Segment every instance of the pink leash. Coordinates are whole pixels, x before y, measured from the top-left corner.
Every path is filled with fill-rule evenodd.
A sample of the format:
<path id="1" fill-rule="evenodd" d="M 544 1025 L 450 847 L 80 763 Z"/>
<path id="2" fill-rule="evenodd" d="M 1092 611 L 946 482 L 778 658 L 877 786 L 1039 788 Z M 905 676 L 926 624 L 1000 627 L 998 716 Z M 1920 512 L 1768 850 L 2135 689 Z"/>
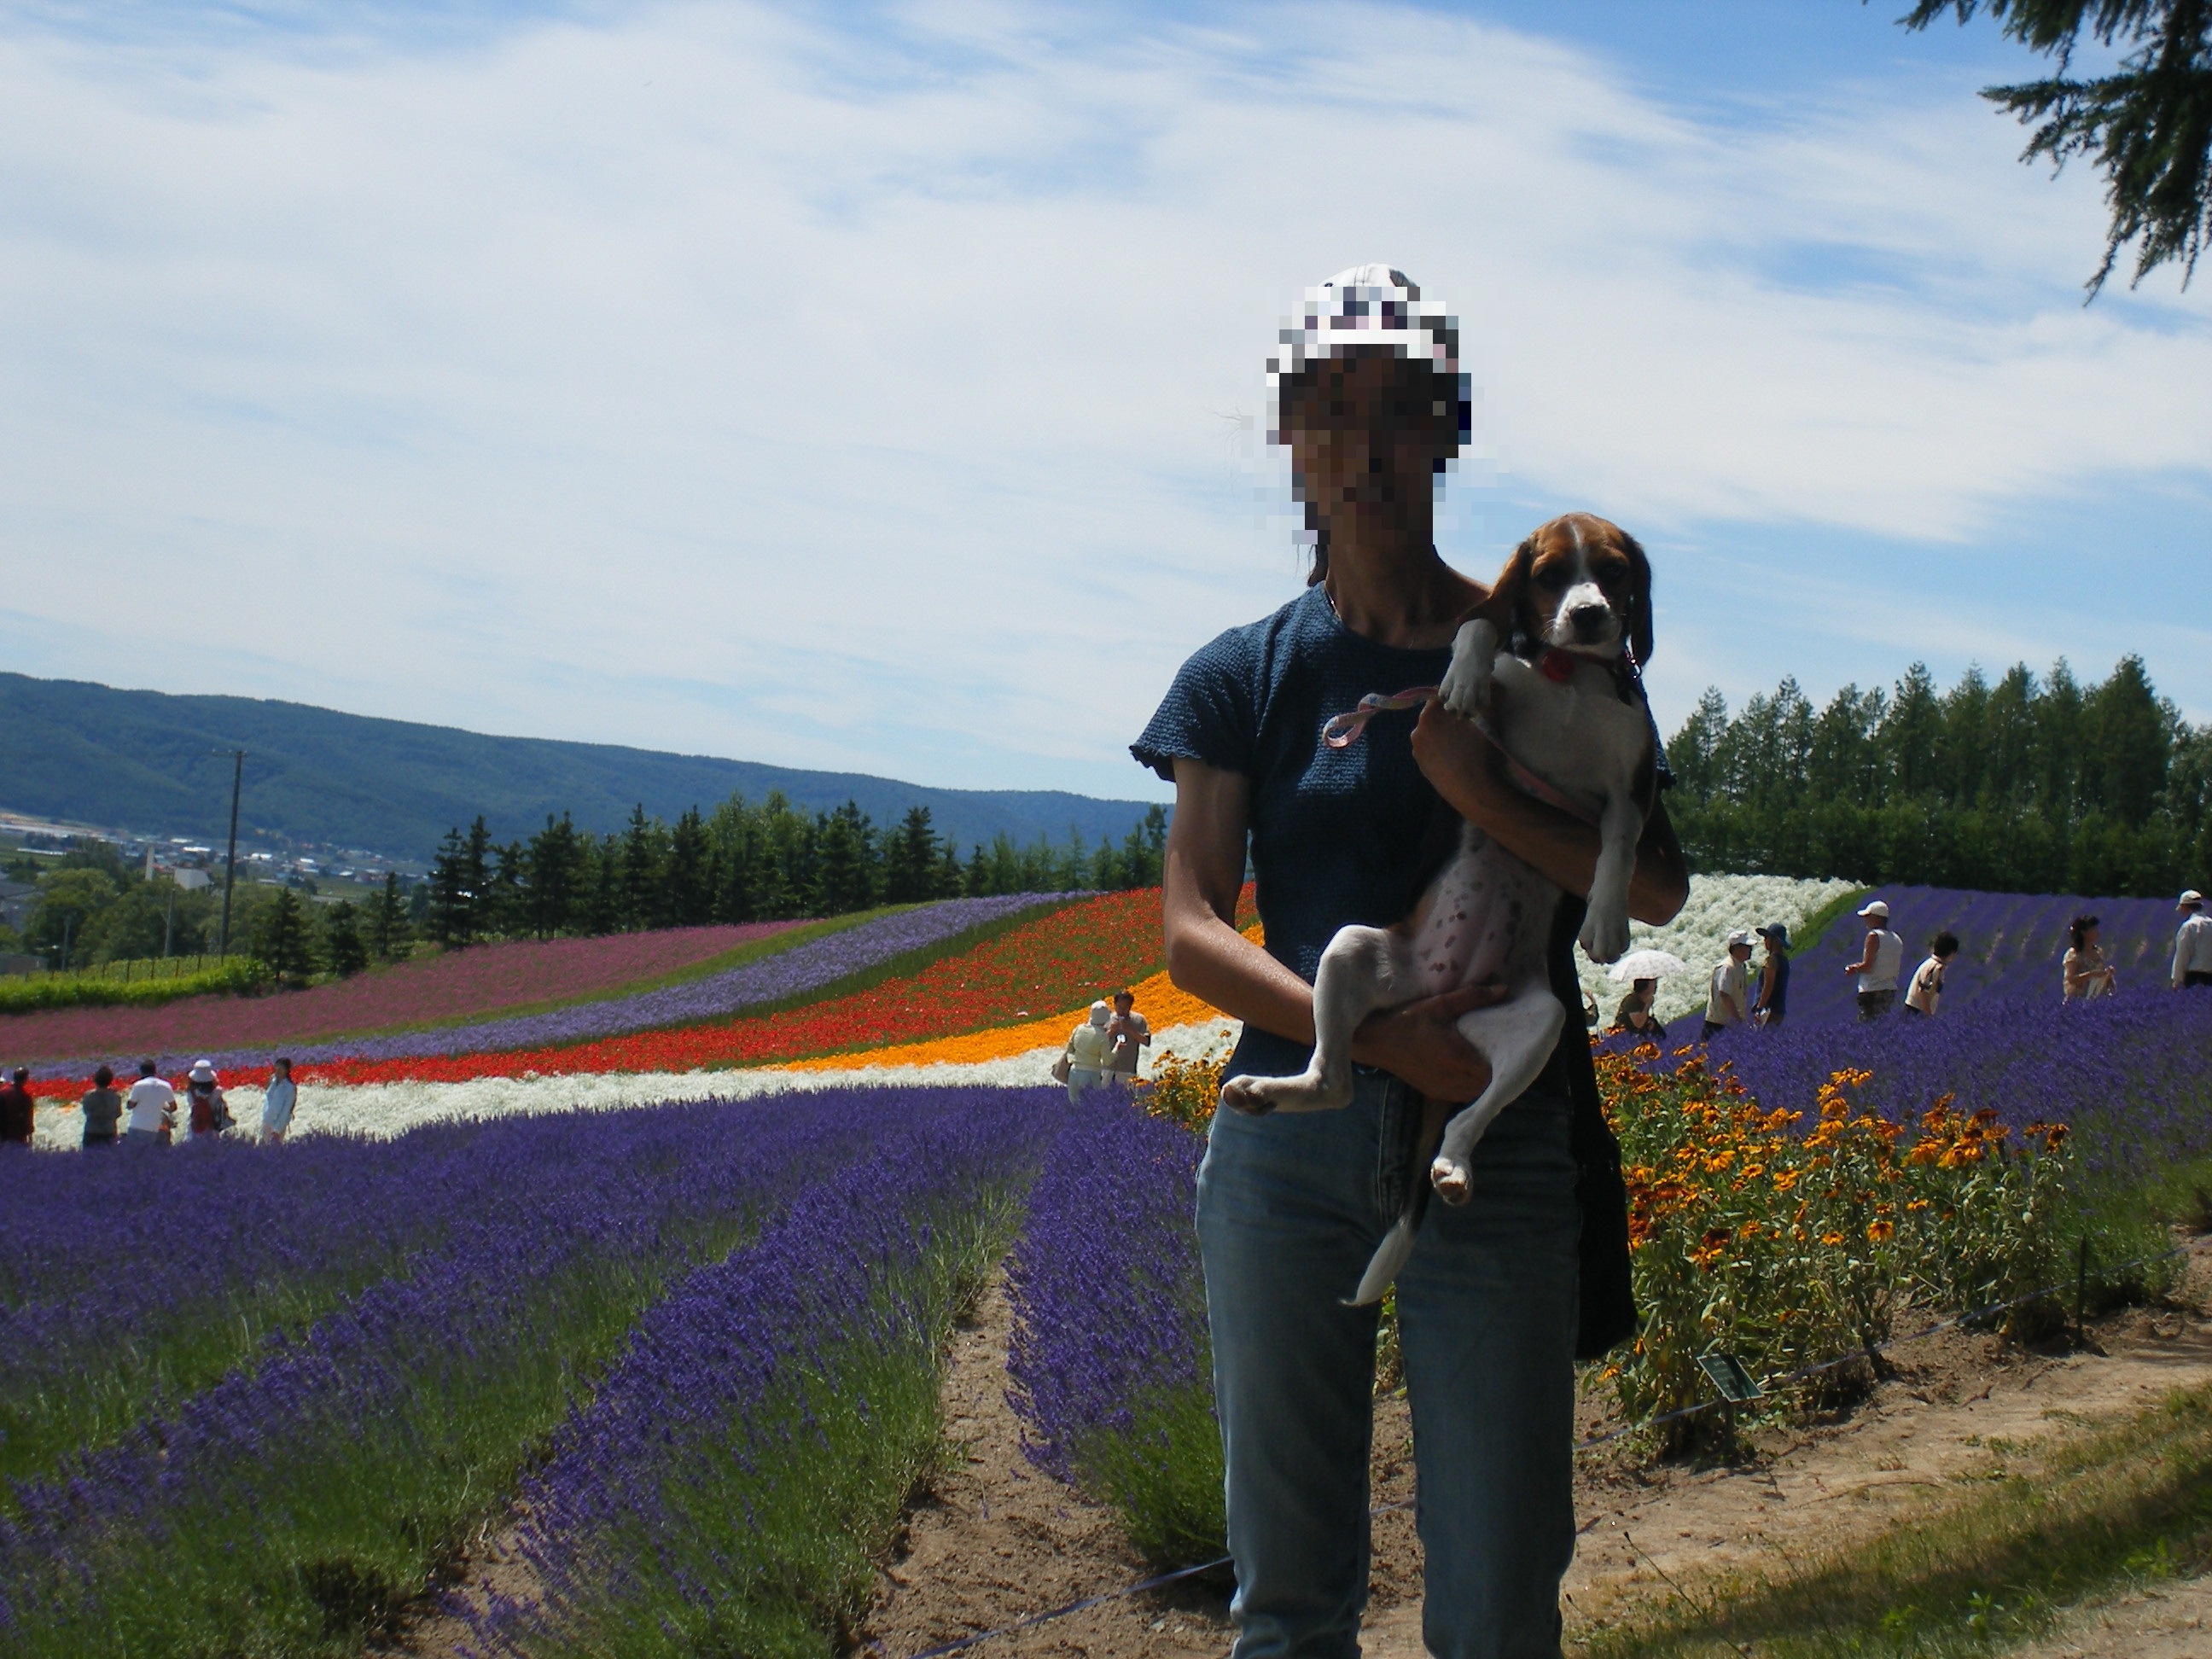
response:
<path id="1" fill-rule="evenodd" d="M 1326 746 L 1340 750 L 1358 740 L 1369 721 L 1377 714 L 1419 708 L 1436 696 L 1439 688 L 1432 685 L 1410 688 L 1391 696 L 1372 692 L 1363 696 L 1354 710 L 1331 717 L 1322 731 Z M 1583 822 L 1595 825 L 1598 819 L 1532 773 L 1507 753 L 1508 775 L 1524 793 Z M 1494 734 L 1484 722 L 1477 721 L 1478 727 L 1504 752 Z"/>

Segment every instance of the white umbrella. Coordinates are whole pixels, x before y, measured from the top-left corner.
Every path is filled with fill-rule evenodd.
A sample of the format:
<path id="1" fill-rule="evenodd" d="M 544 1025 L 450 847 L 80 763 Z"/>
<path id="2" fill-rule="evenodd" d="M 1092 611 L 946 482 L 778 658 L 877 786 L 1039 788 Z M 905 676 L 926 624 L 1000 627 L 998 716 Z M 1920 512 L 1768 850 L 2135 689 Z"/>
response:
<path id="1" fill-rule="evenodd" d="M 1678 957 L 1662 951 L 1647 949 L 1629 953 L 1610 969 L 1608 977 L 1613 982 L 1628 983 L 1639 979 L 1658 979 L 1686 970 L 1687 963 Z"/>

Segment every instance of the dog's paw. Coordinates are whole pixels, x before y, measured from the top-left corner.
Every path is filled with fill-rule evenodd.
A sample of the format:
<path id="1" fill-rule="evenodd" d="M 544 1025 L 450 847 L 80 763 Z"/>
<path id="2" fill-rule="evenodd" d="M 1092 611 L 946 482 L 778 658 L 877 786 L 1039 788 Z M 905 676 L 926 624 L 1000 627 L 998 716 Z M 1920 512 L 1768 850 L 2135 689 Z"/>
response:
<path id="1" fill-rule="evenodd" d="M 1594 909 L 1587 918 L 1578 936 L 1578 944 L 1590 961 L 1601 964 L 1613 963 L 1625 954 L 1630 942 L 1628 918 L 1623 914 L 1600 915 Z"/>
<path id="2" fill-rule="evenodd" d="M 1448 1204 L 1460 1206 L 1466 1204 L 1471 1196 L 1472 1184 L 1467 1164 L 1440 1154 L 1433 1161 L 1431 1172 L 1432 1186 L 1439 1196 Z"/>
<path id="3" fill-rule="evenodd" d="M 1240 1076 L 1231 1079 L 1222 1085 L 1219 1097 L 1219 1105 L 1248 1115 L 1264 1115 L 1274 1109 L 1274 1103 L 1261 1089 L 1267 1079 Z"/>
<path id="4" fill-rule="evenodd" d="M 1439 685 L 1439 695 L 1447 708 L 1465 718 L 1487 714 L 1491 702 L 1497 644 L 1495 631 L 1486 622 L 1477 620 L 1463 625 L 1455 638 L 1451 660 Z"/>

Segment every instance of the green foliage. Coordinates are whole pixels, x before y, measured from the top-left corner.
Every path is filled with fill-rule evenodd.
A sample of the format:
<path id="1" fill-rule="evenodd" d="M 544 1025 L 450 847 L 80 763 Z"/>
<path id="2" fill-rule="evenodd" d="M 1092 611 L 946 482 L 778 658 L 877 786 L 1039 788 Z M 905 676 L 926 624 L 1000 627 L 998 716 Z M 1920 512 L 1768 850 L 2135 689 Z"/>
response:
<path id="1" fill-rule="evenodd" d="M 1221 1428 L 1215 1417 L 1210 1382 L 1161 1389 L 1130 1402 L 1128 1425 L 1097 1433 L 1073 1449 L 1082 1491 L 1104 1500 L 1115 1510 L 1128 1542 L 1148 1563 L 1168 1569 L 1210 1559 L 1222 1553 L 1226 1534 Z"/>
<path id="2" fill-rule="evenodd" d="M 2193 732 L 2152 686 L 2139 659 L 2126 657 L 2103 684 L 2081 686 L 2062 660 L 2044 680 L 2017 665 L 1993 686 L 1972 668 L 1947 693 L 1916 663 L 1888 693 L 1846 686 L 1818 712 L 1791 678 L 1731 717 L 1718 690 L 1709 690 L 1668 747 L 1678 782 L 1668 805 L 1692 867 L 2021 891 L 2160 896 L 2197 883 L 2212 857 L 2212 730 Z"/>
<path id="3" fill-rule="evenodd" d="M 289 888 L 278 888 L 272 900 L 259 909 L 250 929 L 251 954 L 278 984 L 305 982 L 314 971 L 315 963 L 307 916 L 300 898 Z"/>
<path id="4" fill-rule="evenodd" d="M 2212 212 L 2212 12 L 2199 0 L 1918 0 L 1903 23 L 1917 30 L 1950 13 L 1964 24 L 1984 7 L 2008 37 L 2057 61 L 2058 74 L 2040 81 L 1986 88 L 1982 95 L 2026 125 L 2039 122 L 2021 160 L 2047 159 L 2059 167 L 2077 157 L 2092 157 L 2105 177 L 2110 221 L 2106 253 L 2087 286 L 2093 297 L 2109 276 L 2123 247 L 2139 243 L 2132 284 L 2163 264 L 2179 263 L 2185 286 L 2203 247 Z M 2112 72 L 2083 80 L 2067 75 L 2085 29 L 2098 47 L 2122 53 Z"/>
<path id="5" fill-rule="evenodd" d="M 259 988 L 263 976 L 259 964 L 241 955 L 225 960 L 201 957 L 119 963 L 86 974 L 0 980 L 0 1014 L 24 1013 L 76 1006 L 151 1006 L 194 995 L 217 994 L 246 994 Z M 118 967 L 136 970 L 141 976 L 126 981 L 114 971 Z M 194 971 L 174 973 L 168 969 L 190 964 Z"/>
<path id="6" fill-rule="evenodd" d="M 345 978 L 361 971 L 368 965 L 368 951 L 360 930 L 360 913 L 350 902 L 343 900 L 322 911 L 320 954 L 324 967 L 334 977 Z"/>

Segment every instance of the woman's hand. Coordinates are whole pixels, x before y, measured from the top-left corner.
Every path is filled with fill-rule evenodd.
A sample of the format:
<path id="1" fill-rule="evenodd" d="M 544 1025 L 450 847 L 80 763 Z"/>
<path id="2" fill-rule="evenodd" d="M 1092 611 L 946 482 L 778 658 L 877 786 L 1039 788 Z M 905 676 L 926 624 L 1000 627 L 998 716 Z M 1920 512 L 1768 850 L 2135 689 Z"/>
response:
<path id="1" fill-rule="evenodd" d="M 1470 1103 L 1487 1088 L 1492 1076 L 1488 1061 L 1457 1030 L 1456 1021 L 1468 1012 L 1503 1002 L 1510 993 L 1503 984 L 1486 981 L 1370 1015 L 1355 1033 L 1352 1052 L 1355 1061 L 1382 1068 L 1432 1100 L 1455 1104 Z"/>

